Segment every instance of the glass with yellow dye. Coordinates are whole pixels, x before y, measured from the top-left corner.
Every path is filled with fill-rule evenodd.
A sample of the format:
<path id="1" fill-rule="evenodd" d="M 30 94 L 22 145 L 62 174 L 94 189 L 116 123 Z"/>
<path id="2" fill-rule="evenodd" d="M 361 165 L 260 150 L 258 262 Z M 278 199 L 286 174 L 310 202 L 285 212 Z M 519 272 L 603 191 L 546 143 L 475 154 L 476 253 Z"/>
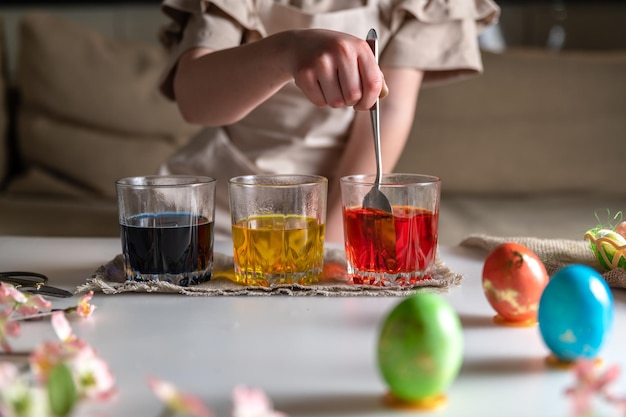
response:
<path id="1" fill-rule="evenodd" d="M 318 176 L 300 175 L 251 175 L 232 178 L 229 182 L 229 191 L 231 211 L 235 275 L 236 281 L 244 285 L 269 286 L 284 284 L 295 284 L 308 285 L 318 282 L 323 269 L 327 184 L 326 178 Z"/>
<path id="2" fill-rule="evenodd" d="M 324 225 L 318 223 L 315 218 L 292 215 L 266 215 L 252 217 L 240 221 L 232 227 L 234 252 L 235 272 L 237 282 L 247 285 L 260 285 L 269 286 L 273 284 L 288 284 L 295 283 L 307 285 L 317 282 L 322 271 L 323 261 Z"/>

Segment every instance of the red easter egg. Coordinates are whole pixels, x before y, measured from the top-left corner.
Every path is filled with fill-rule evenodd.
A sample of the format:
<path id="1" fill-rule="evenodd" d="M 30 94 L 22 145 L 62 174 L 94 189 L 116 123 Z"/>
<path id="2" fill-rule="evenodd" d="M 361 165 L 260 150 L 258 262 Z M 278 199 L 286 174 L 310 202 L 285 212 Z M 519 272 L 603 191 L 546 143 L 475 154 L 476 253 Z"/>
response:
<path id="1" fill-rule="evenodd" d="M 502 319 L 512 322 L 525 322 L 529 321 L 536 322 L 538 307 L 541 295 L 549 280 L 547 272 L 543 263 L 533 251 L 523 245 L 508 242 L 499 245 L 489 253 L 484 263 L 482 275 L 482 282 L 483 290 L 488 301 Z"/>

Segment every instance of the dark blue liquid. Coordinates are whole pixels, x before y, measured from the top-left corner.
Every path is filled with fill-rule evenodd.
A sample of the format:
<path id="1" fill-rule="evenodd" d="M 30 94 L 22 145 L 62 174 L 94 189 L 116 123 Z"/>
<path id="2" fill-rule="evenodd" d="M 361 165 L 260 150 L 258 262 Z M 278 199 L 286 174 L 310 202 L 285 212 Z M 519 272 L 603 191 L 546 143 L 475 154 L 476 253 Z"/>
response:
<path id="1" fill-rule="evenodd" d="M 205 217 L 193 216 L 187 213 L 161 213 L 157 214 L 143 214 L 132 217 L 127 220 L 127 224 L 121 225 L 121 240 L 127 269 L 131 270 L 132 275 L 128 279 L 139 280 L 165 280 L 184 286 L 196 284 L 210 279 L 213 260 L 213 223 L 208 221 Z"/>

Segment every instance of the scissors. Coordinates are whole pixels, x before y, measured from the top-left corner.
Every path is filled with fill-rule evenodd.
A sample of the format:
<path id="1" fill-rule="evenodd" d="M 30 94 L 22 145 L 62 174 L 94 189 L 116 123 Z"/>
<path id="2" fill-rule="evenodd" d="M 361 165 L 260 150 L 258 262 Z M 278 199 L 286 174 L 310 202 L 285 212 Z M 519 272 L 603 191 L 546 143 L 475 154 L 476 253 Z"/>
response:
<path id="1" fill-rule="evenodd" d="M 11 284 L 20 290 L 33 294 L 45 295 L 64 298 L 71 297 L 72 293 L 63 289 L 47 285 L 48 280 L 47 276 L 39 273 L 22 271 L 11 271 L 9 272 L 0 272 L 0 282 L 5 282 Z"/>

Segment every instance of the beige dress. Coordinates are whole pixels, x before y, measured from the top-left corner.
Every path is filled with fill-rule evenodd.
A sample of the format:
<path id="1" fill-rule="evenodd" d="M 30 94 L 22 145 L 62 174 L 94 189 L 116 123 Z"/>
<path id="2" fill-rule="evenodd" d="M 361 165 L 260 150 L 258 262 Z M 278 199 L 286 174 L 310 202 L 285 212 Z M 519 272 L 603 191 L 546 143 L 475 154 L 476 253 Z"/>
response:
<path id="1" fill-rule="evenodd" d="M 478 74 L 483 70 L 478 44 L 478 34 L 486 26 L 495 22 L 499 16 L 499 7 L 489 0 L 165 0 L 161 8 L 173 20 L 163 31 L 163 42 L 171 48 L 171 61 L 163 77 L 162 92 L 173 100 L 172 81 L 178 58 L 188 49 L 200 46 L 218 50 L 253 41 L 280 31 L 297 28 L 323 28 L 345 32 L 363 38 L 371 27 L 376 28 L 379 36 L 381 67 L 408 67 L 424 70 L 424 86 Z M 160 173 L 207 175 L 218 179 L 215 226 L 216 236 L 230 236 L 230 224 L 227 179 L 239 175 L 257 173 L 293 173 L 326 175 L 333 186 L 335 168 L 341 155 L 354 114 L 354 109 L 319 108 L 310 103 L 294 83 L 290 83 L 240 121 L 230 126 L 204 129 L 161 167 Z"/>

